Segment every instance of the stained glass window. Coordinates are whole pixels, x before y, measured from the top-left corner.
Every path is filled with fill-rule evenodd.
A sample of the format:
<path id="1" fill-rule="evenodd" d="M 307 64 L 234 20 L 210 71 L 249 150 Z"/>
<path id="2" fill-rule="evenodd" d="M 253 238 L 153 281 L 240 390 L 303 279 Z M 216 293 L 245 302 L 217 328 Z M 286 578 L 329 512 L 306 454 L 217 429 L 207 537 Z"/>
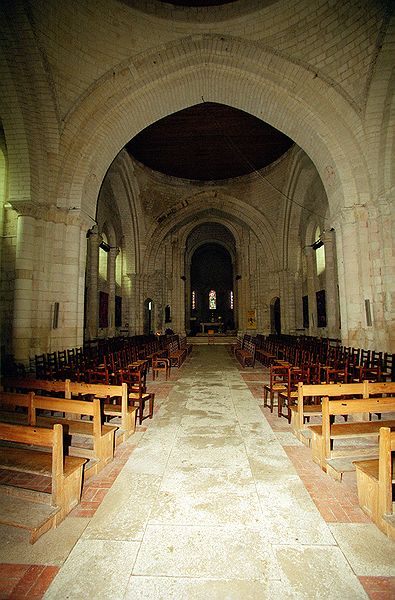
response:
<path id="1" fill-rule="evenodd" d="M 209 309 L 212 310 L 216 310 L 216 303 L 217 305 L 216 298 L 216 291 L 214 290 L 210 290 L 209 295 Z"/>
<path id="2" fill-rule="evenodd" d="M 191 304 L 192 310 L 196 309 L 196 291 L 192 291 L 192 295 Z"/>
<path id="3" fill-rule="evenodd" d="M 230 309 L 234 310 L 233 309 L 234 307 L 234 298 L 233 291 L 230 291 Z"/>

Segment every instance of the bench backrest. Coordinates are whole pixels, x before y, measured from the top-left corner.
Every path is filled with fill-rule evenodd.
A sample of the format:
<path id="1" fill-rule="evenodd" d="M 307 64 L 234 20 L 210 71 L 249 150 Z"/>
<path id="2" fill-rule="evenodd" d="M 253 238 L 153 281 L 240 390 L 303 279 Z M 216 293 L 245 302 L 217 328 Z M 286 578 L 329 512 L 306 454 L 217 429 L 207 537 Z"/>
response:
<path id="1" fill-rule="evenodd" d="M 99 398 L 116 397 L 121 397 L 121 412 L 123 421 L 127 418 L 128 408 L 128 387 L 126 383 L 123 383 L 119 386 L 99 384 L 91 384 L 71 382 L 70 380 L 66 379 L 65 384 L 66 385 L 65 394 L 66 398 L 71 399 L 71 395 L 92 395 Z"/>
<path id="2" fill-rule="evenodd" d="M 395 395 L 395 381 L 387 381 L 385 382 L 368 382 L 367 385 L 368 390 L 368 394 L 372 395 L 377 394 L 384 394 L 384 393 L 388 394 Z"/>
<path id="3" fill-rule="evenodd" d="M 343 400 L 330 400 L 329 397 L 324 397 L 322 403 L 322 440 L 325 458 L 330 457 L 330 447 L 331 429 L 332 425 L 331 420 L 331 416 L 370 413 L 386 413 L 395 411 L 395 397 L 373 398 Z"/>
<path id="4" fill-rule="evenodd" d="M 44 410 L 61 412 L 76 415 L 86 415 L 93 418 L 93 431 L 94 435 L 101 436 L 101 412 L 100 401 L 97 397 L 91 402 L 75 400 L 71 400 L 32 395 L 31 415 L 30 420 L 30 425 L 36 425 L 37 419 L 37 410 Z"/>
<path id="5" fill-rule="evenodd" d="M 127 393 L 127 385 L 125 384 L 120 385 L 94 384 L 72 382 L 66 378 L 65 387 L 66 397 L 71 397 L 71 395 L 93 395 L 97 397 L 122 397 L 122 394 Z"/>
<path id="6" fill-rule="evenodd" d="M 61 481 L 63 477 L 63 429 L 61 424 L 55 424 L 52 429 L 19 425 L 0 423 L 0 439 L 6 441 L 31 445 L 35 446 L 52 448 L 52 503 L 57 505 L 58 495 L 60 492 Z"/>
<path id="7" fill-rule="evenodd" d="M 34 392 L 28 392 L 24 394 L 19 394 L 16 392 L 0 392 L 0 406 L 5 406 L 9 407 L 21 406 L 25 408 L 30 409 L 31 402 L 31 398 L 34 394 Z"/>
<path id="8" fill-rule="evenodd" d="M 328 418 L 332 415 L 347 415 L 365 413 L 376 413 L 395 412 L 395 397 L 372 398 L 354 399 L 330 400 L 329 397 L 324 397 L 322 404 L 322 413 L 323 419 Z"/>
<path id="9" fill-rule="evenodd" d="M 36 390 L 52 392 L 50 393 L 64 392 L 65 385 L 65 381 L 53 381 L 37 379 L 23 378 L 5 378 L 2 382 L 3 387 L 7 389 L 16 390 L 20 389 L 38 391 Z"/>

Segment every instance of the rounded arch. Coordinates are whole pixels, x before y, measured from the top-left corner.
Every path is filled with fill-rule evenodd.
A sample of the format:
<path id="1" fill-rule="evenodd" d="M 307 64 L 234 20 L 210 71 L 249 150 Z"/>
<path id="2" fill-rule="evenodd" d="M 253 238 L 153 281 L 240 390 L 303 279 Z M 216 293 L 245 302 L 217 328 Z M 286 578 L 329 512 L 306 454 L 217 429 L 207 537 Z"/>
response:
<path id="1" fill-rule="evenodd" d="M 352 104 L 329 83 L 307 68 L 267 49 L 230 36 L 198 35 L 178 41 L 159 51 L 154 51 L 138 61 L 124 63 L 103 77 L 68 118 L 62 142 L 64 159 L 62 167 L 63 173 L 69 174 L 64 201 L 74 205 L 84 203 L 84 210 L 91 214 L 96 202 L 98 189 L 111 161 L 129 139 L 155 120 L 204 100 L 228 104 L 263 119 L 295 140 L 311 158 L 324 182 L 332 213 L 349 203 L 354 204 L 360 194 L 369 194 L 368 172 L 357 135 L 361 130 L 361 121 Z M 81 139 L 87 140 L 81 150 Z"/>
<path id="2" fill-rule="evenodd" d="M 125 273 L 137 273 L 140 269 L 141 257 L 144 253 L 145 248 L 142 244 L 146 237 L 143 212 L 139 198 L 140 192 L 137 180 L 134 174 L 133 162 L 126 151 L 121 151 L 111 165 L 105 178 L 105 185 L 109 186 L 116 201 L 116 205 L 119 212 L 122 240 L 119 240 L 119 245 L 123 247 L 125 262 Z"/>
<path id="3" fill-rule="evenodd" d="M 200 192 L 188 199 L 183 209 L 172 215 L 164 222 L 152 228 L 148 233 L 147 237 L 149 250 L 144 265 L 146 272 L 154 272 L 156 259 L 166 237 L 176 230 L 181 247 L 185 247 L 187 238 L 195 227 L 207 221 L 222 223 L 228 228 L 235 240 L 236 248 L 241 249 L 243 242 L 241 232 L 246 229 L 251 231 L 262 246 L 262 251 L 269 268 L 274 269 L 278 259 L 276 248 L 276 237 L 272 227 L 261 213 L 249 205 L 226 194 L 214 191 Z"/>

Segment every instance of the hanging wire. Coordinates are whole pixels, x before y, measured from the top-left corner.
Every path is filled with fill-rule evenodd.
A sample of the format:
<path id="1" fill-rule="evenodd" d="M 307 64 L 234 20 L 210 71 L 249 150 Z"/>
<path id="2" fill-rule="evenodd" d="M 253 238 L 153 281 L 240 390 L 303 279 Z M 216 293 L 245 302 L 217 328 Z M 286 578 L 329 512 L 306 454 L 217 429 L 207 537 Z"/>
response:
<path id="1" fill-rule="evenodd" d="M 290 201 L 291 203 L 295 204 L 301 208 L 322 219 L 328 222 L 328 218 L 314 211 L 303 205 L 293 198 L 290 197 L 272 183 L 267 177 L 262 174 L 260 170 L 256 169 L 255 165 L 250 161 L 248 157 L 244 155 L 240 148 L 236 145 L 232 138 L 225 132 L 222 133 L 220 124 L 217 120 L 214 115 L 210 114 L 210 117 L 214 122 L 217 128 L 222 134 L 229 147 L 236 152 L 249 167 L 253 173 L 254 173 L 260 178 L 267 183 L 283 197 Z M 203 104 L 205 101 L 203 95 L 202 98 Z"/>

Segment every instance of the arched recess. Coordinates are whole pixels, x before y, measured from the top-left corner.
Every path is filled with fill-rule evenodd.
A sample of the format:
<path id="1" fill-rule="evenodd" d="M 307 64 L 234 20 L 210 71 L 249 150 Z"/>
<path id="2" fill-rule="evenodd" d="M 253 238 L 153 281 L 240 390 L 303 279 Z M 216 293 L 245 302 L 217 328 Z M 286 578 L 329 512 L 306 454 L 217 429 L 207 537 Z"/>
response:
<path id="1" fill-rule="evenodd" d="M 274 335 L 281 335 L 281 302 L 279 296 L 272 299 L 270 306 L 270 312 L 271 334 Z"/>
<path id="2" fill-rule="evenodd" d="M 145 298 L 143 305 L 143 335 L 150 335 L 153 333 L 153 329 L 154 323 L 153 324 L 154 304 L 152 298 Z"/>
<path id="3" fill-rule="evenodd" d="M 260 212 L 239 198 L 234 198 L 230 195 L 214 190 L 198 193 L 185 199 L 178 210 L 147 231 L 147 254 L 144 266 L 144 273 L 154 273 L 157 263 L 157 258 L 160 254 L 162 245 L 166 237 L 177 231 L 177 236 L 181 247 L 185 247 L 187 238 L 196 226 L 208 221 L 222 223 L 228 228 L 235 240 L 238 255 L 240 256 L 243 242 L 241 230 L 250 230 L 262 246 L 262 252 L 269 270 L 275 270 L 278 266 L 278 256 L 276 236 L 272 226 L 265 217 L 264 213 Z"/>
<path id="4" fill-rule="evenodd" d="M 207 322 L 209 313 L 204 303 L 207 298 L 208 288 L 214 285 L 217 292 L 221 289 L 221 296 L 218 300 L 219 304 L 218 309 L 215 314 L 219 315 L 223 321 L 223 326 L 230 321 L 232 322 L 229 328 L 234 329 L 235 318 L 234 313 L 234 307 L 230 308 L 225 297 L 225 290 L 234 294 L 236 286 L 235 277 L 235 269 L 237 262 L 236 240 L 230 230 L 223 223 L 211 220 L 197 224 L 193 221 L 194 226 L 187 237 L 185 243 L 185 273 L 186 277 L 185 292 L 185 320 L 186 330 L 197 332 L 199 329 L 198 324 L 199 320 Z M 224 260 L 219 261 L 226 266 L 226 273 L 223 273 L 222 285 L 214 284 L 217 275 L 211 278 L 212 274 L 208 268 L 209 281 L 199 283 L 200 289 L 193 289 L 193 263 L 198 253 L 209 247 L 213 249 L 222 248 Z M 192 289 L 196 295 L 196 308 L 192 308 Z M 220 268 L 214 270 L 220 272 Z"/>
<path id="5" fill-rule="evenodd" d="M 101 79 L 93 90 L 68 117 L 62 141 L 62 171 L 71 175 L 63 188 L 64 201 L 74 206 L 83 204 L 84 209 L 91 215 L 95 205 L 99 186 L 113 158 L 131 137 L 156 120 L 204 100 L 227 104 L 255 115 L 288 135 L 309 155 L 320 174 L 326 189 L 332 213 L 337 212 L 342 206 L 355 203 L 360 194 L 369 195 L 369 184 L 363 151 L 355 132 L 361 132 L 361 121 L 353 106 L 328 83 L 299 64 L 293 63 L 268 49 L 229 36 L 197 35 L 175 42 L 159 52 L 153 51 L 137 62 L 129 61 L 121 64 Z M 77 147 L 79 160 L 75 160 Z M 86 140 L 82 148 L 80 140 Z"/>

